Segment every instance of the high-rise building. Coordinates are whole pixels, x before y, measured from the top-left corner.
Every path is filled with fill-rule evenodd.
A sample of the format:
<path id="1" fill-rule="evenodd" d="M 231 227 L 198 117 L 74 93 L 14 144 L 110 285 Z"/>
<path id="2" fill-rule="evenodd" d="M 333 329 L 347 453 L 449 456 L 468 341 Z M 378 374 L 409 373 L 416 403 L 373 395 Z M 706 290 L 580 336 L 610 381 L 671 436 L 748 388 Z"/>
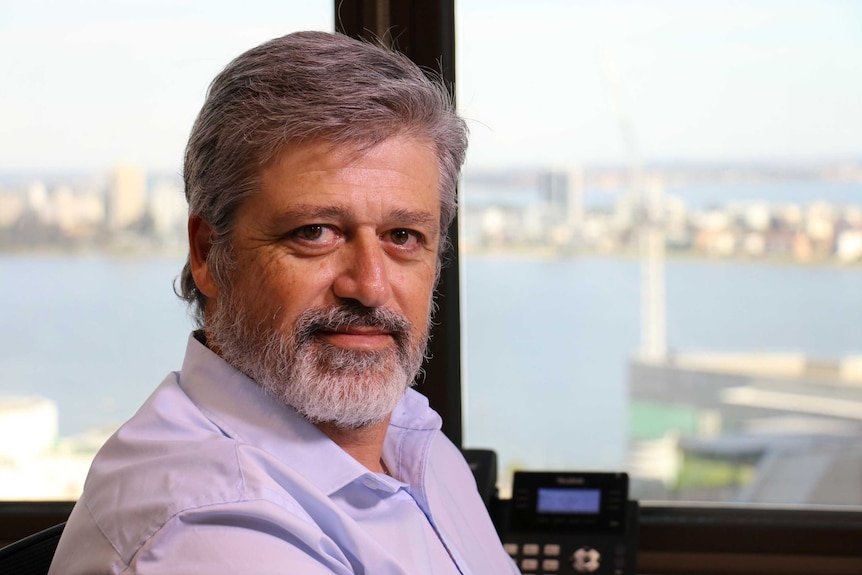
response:
<path id="1" fill-rule="evenodd" d="M 584 184 L 584 175 L 582 170 L 576 167 L 566 169 L 552 169 L 538 174 L 538 187 L 543 198 L 550 206 L 561 222 L 578 232 L 583 224 L 584 210 L 583 200 Z"/>
<path id="2" fill-rule="evenodd" d="M 188 208 L 183 191 L 177 183 L 163 181 L 154 186 L 152 191 L 149 211 L 155 235 L 163 239 L 177 237 L 181 239 L 185 239 L 185 233 Z"/>
<path id="3" fill-rule="evenodd" d="M 139 166 L 127 163 L 116 165 L 113 171 L 107 198 L 107 219 L 109 230 L 121 230 L 135 224 L 145 215 L 147 202 L 146 178 L 145 171 Z"/>
<path id="4" fill-rule="evenodd" d="M 571 167 L 568 171 L 567 223 L 580 234 L 584 221 L 585 210 L 584 203 L 585 174 L 582 169 L 578 167 Z"/>

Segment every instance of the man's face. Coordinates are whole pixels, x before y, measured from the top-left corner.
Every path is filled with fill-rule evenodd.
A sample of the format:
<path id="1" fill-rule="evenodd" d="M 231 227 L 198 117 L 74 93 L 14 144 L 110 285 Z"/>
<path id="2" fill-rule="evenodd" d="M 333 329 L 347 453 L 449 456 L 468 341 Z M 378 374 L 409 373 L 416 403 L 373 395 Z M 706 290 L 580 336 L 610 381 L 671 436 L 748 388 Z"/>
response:
<path id="1" fill-rule="evenodd" d="M 228 285 L 216 286 L 207 315 L 207 339 L 222 357 L 314 422 L 330 423 L 343 428 L 355 428 L 386 420 L 419 369 L 426 346 L 438 254 L 440 209 L 438 163 L 432 147 L 424 141 L 396 136 L 361 154 L 320 143 L 291 148 L 262 171 L 261 192 L 243 201 L 236 214 L 232 245 L 234 263 Z"/>

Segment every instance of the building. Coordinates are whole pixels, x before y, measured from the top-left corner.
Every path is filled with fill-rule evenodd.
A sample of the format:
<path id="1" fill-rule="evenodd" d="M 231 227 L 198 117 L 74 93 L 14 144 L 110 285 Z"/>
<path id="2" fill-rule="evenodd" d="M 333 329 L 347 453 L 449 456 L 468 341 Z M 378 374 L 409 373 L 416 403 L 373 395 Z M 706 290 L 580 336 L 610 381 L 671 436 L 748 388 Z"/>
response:
<path id="1" fill-rule="evenodd" d="M 108 228 L 113 231 L 118 231 L 126 229 L 135 224 L 145 215 L 147 204 L 146 174 L 142 168 L 133 164 L 124 163 L 116 166 L 113 171 L 107 197 L 107 218 Z"/>

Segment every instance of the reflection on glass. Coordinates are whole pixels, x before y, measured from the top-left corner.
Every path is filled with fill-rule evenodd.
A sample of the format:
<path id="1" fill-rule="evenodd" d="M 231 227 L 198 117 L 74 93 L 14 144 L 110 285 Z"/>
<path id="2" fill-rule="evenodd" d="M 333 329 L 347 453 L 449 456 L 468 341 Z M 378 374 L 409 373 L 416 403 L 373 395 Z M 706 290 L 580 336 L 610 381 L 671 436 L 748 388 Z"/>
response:
<path id="1" fill-rule="evenodd" d="M 226 63 L 243 50 L 296 29 L 333 29 L 332 3 L 260 2 L 238 8 L 236 2 L 132 3 L 55 1 L 6 5 L 0 22 L 0 64 L 7 89 L 0 93 L 0 367 L 0 499 L 77 499 L 90 461 L 107 436 L 141 404 L 171 369 L 179 369 L 191 322 L 171 286 L 185 259 L 185 205 L 180 178 L 183 147 L 209 82 Z"/>
<path id="2" fill-rule="evenodd" d="M 862 108 L 862 76 L 862 6 L 840 1 L 747 2 L 534 2 L 527 4 L 465 0 L 458 3 L 458 102 L 472 126 L 471 149 L 462 185 L 461 258 L 464 298 L 465 446 L 497 449 L 504 496 L 514 469 L 628 470 L 632 477 L 632 496 L 641 499 L 707 500 L 764 503 L 862 504 L 862 329 Z"/>

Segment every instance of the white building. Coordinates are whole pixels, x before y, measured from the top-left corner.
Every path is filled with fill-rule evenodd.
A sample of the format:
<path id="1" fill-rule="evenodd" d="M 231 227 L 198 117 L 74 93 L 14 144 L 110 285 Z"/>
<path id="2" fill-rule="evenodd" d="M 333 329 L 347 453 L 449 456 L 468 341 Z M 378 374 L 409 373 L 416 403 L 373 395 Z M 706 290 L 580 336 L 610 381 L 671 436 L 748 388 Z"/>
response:
<path id="1" fill-rule="evenodd" d="M 112 230 L 122 230 L 137 222 L 145 214 L 147 203 L 146 175 L 142 168 L 133 164 L 118 164 L 113 171 L 107 201 L 108 226 Z"/>

